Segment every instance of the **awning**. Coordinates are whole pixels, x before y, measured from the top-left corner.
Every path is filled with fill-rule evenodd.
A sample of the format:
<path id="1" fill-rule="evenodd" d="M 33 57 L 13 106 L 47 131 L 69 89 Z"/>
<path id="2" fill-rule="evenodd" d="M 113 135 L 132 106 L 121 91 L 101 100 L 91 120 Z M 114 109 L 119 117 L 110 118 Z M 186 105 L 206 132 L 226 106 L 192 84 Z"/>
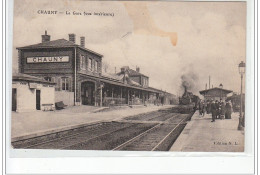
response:
<path id="1" fill-rule="evenodd" d="M 117 82 L 115 81 L 102 78 L 89 75 L 83 74 L 81 74 L 81 75 L 89 77 L 97 81 L 103 82 L 106 83 L 115 85 L 123 87 L 127 87 L 129 88 L 141 90 L 155 93 L 159 93 L 155 90 L 154 90 L 147 88 L 140 87 L 134 86 L 128 85 L 130 84 L 125 84 L 121 82 Z"/>

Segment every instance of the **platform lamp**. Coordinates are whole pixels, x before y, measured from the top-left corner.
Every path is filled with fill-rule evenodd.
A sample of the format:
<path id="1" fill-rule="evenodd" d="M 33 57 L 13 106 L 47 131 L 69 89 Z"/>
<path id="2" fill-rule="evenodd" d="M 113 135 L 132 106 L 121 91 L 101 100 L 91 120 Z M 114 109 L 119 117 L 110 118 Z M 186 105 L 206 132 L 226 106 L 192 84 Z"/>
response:
<path id="1" fill-rule="evenodd" d="M 223 84 L 222 83 L 218 86 L 221 88 L 220 95 L 220 100 L 222 100 L 222 92 Z"/>
<path id="2" fill-rule="evenodd" d="M 239 68 L 239 72 L 241 75 L 241 85 L 240 100 L 240 112 L 239 121 L 238 130 L 244 130 L 244 128 L 242 124 L 243 117 L 242 113 L 243 103 L 242 91 L 243 93 L 242 89 L 243 75 L 245 72 L 245 64 L 242 60 L 238 67 Z"/>

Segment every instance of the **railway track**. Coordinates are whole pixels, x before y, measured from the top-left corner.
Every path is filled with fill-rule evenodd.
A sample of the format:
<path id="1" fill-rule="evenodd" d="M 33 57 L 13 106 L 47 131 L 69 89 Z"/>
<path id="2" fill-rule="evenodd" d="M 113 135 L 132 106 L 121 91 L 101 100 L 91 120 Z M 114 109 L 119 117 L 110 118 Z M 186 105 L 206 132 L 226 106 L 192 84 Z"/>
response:
<path id="1" fill-rule="evenodd" d="M 102 122 L 94 125 L 82 127 L 70 130 L 24 140 L 13 142 L 12 144 L 14 148 L 45 149 L 56 149 L 79 150 L 120 150 L 143 151 L 168 151 L 185 126 L 186 122 L 190 118 L 191 114 L 170 113 L 166 111 L 149 113 L 125 118 L 125 120 L 109 122 Z"/>
<path id="2" fill-rule="evenodd" d="M 161 123 L 156 125 L 150 129 L 142 133 L 122 144 L 113 149 L 114 150 L 122 150 L 141 151 L 149 151 L 159 150 L 161 149 L 157 149 L 162 145 L 163 142 L 167 140 L 168 137 L 172 136 L 172 134 L 175 130 L 180 129 L 182 125 L 183 127 L 181 130 L 184 128 L 185 124 L 183 124 L 183 121 L 187 118 L 183 118 L 178 124 L 165 124 Z M 170 148 L 168 146 L 162 150 L 160 151 L 166 151 Z M 175 117 L 177 115 L 174 115 L 167 119 L 166 121 L 171 119 Z M 174 142 L 177 138 L 177 137 L 173 140 Z M 181 132 L 177 132 L 179 133 L 178 136 Z"/>

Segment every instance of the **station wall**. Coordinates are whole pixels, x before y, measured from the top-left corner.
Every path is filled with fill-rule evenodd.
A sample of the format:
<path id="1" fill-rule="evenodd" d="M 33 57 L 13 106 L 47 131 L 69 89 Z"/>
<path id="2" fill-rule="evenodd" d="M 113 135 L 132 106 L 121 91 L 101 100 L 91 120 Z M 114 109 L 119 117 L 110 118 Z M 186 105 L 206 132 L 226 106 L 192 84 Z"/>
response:
<path id="1" fill-rule="evenodd" d="M 41 110 L 44 110 L 44 106 L 43 108 L 42 104 L 55 104 L 54 94 L 55 90 L 54 86 L 50 85 L 37 84 L 37 87 L 35 88 L 30 88 L 30 84 L 28 82 L 20 81 L 13 81 L 12 88 L 15 89 L 16 89 L 16 112 L 25 112 L 36 111 L 36 90 L 40 90 L 40 106 Z"/>
<path id="2" fill-rule="evenodd" d="M 28 84 L 27 82 L 13 82 L 12 87 L 12 88 L 16 88 L 16 96 L 17 94 L 16 101 L 17 106 L 16 108 L 16 112 L 26 112 L 35 111 L 36 109 L 36 93 L 35 89 L 29 89 Z"/>
<path id="3" fill-rule="evenodd" d="M 74 92 L 59 91 L 55 91 L 55 102 L 63 101 L 64 104 L 69 106 L 73 106 L 74 104 Z"/>

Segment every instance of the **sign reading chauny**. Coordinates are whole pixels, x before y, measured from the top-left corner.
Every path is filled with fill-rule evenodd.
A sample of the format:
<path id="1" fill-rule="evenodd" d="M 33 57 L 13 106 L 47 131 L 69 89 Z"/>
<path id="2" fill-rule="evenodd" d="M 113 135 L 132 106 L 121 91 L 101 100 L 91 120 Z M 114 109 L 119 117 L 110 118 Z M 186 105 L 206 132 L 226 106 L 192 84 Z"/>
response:
<path id="1" fill-rule="evenodd" d="M 69 56 L 53 56 L 51 57 L 27 57 L 27 63 L 46 63 L 61 62 L 69 62 Z"/>

